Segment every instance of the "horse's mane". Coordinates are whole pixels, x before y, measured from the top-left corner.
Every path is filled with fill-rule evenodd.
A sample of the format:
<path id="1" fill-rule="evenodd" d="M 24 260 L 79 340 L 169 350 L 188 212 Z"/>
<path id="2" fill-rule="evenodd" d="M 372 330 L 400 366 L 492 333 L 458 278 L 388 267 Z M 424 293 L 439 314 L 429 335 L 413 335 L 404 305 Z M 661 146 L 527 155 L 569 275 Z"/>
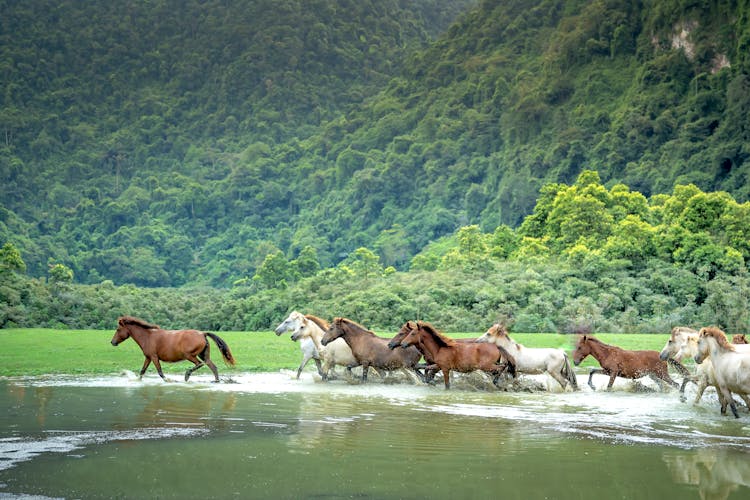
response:
<path id="1" fill-rule="evenodd" d="M 735 344 L 747 344 L 746 334 L 734 334 L 732 339 L 732 343 Z"/>
<path id="2" fill-rule="evenodd" d="M 729 343 L 725 333 L 720 329 L 716 327 L 705 327 L 701 329 L 701 335 L 705 334 L 705 335 L 713 337 L 721 347 L 725 349 L 734 351 L 735 349 L 733 345 Z"/>
<path id="3" fill-rule="evenodd" d="M 433 337 L 437 341 L 439 345 L 446 347 L 452 347 L 456 345 L 456 341 L 444 335 L 439 332 L 430 324 L 426 322 L 419 321 L 417 324 L 419 328 L 423 329 L 425 331 Z"/>
<path id="4" fill-rule="evenodd" d="M 338 317 L 334 319 L 334 324 L 340 325 L 341 323 L 345 323 L 351 327 L 355 328 L 355 329 L 359 330 L 359 333 L 364 333 L 369 334 L 376 337 L 375 333 L 369 330 L 363 326 L 347 318 Z"/>
<path id="5" fill-rule="evenodd" d="M 328 322 L 325 320 L 316 316 L 309 314 L 305 314 L 305 318 L 314 322 L 320 329 L 324 331 L 324 332 L 328 330 L 330 326 Z"/>
<path id="6" fill-rule="evenodd" d="M 118 319 L 118 324 L 125 325 L 134 325 L 139 326 L 145 329 L 160 329 L 159 325 L 152 324 L 133 316 L 123 316 Z"/>

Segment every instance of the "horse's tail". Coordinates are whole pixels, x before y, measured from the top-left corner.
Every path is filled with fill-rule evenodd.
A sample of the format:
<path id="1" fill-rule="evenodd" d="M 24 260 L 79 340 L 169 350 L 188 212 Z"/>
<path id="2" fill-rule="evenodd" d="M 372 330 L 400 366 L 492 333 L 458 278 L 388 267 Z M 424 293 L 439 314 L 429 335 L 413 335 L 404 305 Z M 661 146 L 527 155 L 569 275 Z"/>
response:
<path id="1" fill-rule="evenodd" d="M 236 362 L 226 342 L 217 335 L 213 333 L 209 332 L 204 333 L 209 337 L 215 342 L 221 353 L 225 362 L 233 367 L 236 363 Z"/>
<path id="2" fill-rule="evenodd" d="M 571 385 L 574 390 L 578 390 L 577 378 L 575 373 L 571 365 L 567 354 L 563 353 L 564 359 L 564 363 L 561 369 L 561 374 Z"/>
<path id="3" fill-rule="evenodd" d="M 500 358 L 496 361 L 499 362 L 504 359 L 506 363 L 506 368 L 508 372 L 514 379 L 516 376 L 516 363 L 513 357 L 507 350 L 500 346 L 496 346 L 500 353 Z"/>

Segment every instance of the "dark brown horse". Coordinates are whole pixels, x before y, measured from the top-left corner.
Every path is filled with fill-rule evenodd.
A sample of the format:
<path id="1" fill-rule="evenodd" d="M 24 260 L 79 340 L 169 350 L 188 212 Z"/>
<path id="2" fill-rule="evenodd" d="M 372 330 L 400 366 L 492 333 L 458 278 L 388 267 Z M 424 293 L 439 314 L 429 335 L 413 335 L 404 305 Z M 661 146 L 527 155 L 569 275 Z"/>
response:
<path id="1" fill-rule="evenodd" d="M 366 382 L 369 368 L 390 370 L 403 369 L 408 369 L 414 372 L 421 381 L 424 377 L 417 368 L 417 364 L 422 356 L 416 348 L 394 351 L 388 348 L 388 339 L 379 337 L 364 327 L 349 319 L 337 317 L 333 321 L 320 342 L 325 346 L 336 339 L 341 337 L 348 344 L 356 360 L 362 367 L 362 381 Z"/>
<path id="2" fill-rule="evenodd" d="M 117 330 L 111 341 L 112 346 L 116 346 L 131 336 L 139 346 L 146 358 L 139 374 L 139 379 L 143 375 L 152 361 L 162 379 L 167 380 L 162 371 L 160 361 L 173 362 L 187 360 L 193 362 L 194 366 L 186 371 L 184 378 L 186 382 L 193 372 L 205 365 L 209 366 L 215 377 L 215 382 L 219 382 L 218 371 L 215 365 L 210 359 L 210 347 L 207 336 L 214 340 L 227 364 L 234 365 L 235 361 L 227 344 L 218 336 L 212 333 L 195 330 L 164 330 L 157 326 L 131 316 L 119 317 Z"/>
<path id="3" fill-rule="evenodd" d="M 601 369 L 592 368 L 588 380 L 588 385 L 595 390 L 592 380 L 593 375 L 597 373 L 604 374 L 610 377 L 607 389 L 612 387 L 616 377 L 635 379 L 648 376 L 657 382 L 661 381 L 677 388 L 678 384 L 669 377 L 667 362 L 660 359 L 659 351 L 643 350 L 625 350 L 617 346 L 609 345 L 590 335 L 580 335 L 577 341 L 573 358 L 574 363 L 577 367 L 586 356 L 591 355 L 600 363 Z"/>
<path id="4" fill-rule="evenodd" d="M 410 322 L 404 324 L 397 336 L 403 335 L 403 339 L 400 344 L 404 349 L 414 345 L 422 354 L 428 362 L 427 370 L 442 370 L 446 390 L 450 388 L 450 371 L 453 370 L 465 373 L 480 370 L 493 375 L 493 383 L 497 384 L 500 376 L 507 371 L 515 376 L 515 360 L 502 348 L 493 344 L 470 342 L 459 342 L 440 333 L 431 325 L 425 322 Z"/>

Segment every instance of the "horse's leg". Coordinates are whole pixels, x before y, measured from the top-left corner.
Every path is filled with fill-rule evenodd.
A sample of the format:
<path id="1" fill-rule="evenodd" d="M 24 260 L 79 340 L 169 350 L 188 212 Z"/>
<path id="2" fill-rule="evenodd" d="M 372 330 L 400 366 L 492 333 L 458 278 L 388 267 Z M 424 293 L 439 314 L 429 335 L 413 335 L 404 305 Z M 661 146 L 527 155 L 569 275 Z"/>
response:
<path id="1" fill-rule="evenodd" d="M 190 356 L 186 359 L 194 363 L 194 366 L 186 370 L 184 378 L 185 382 L 187 382 L 191 374 L 195 371 L 204 366 L 204 363 L 194 356 Z"/>
<path id="2" fill-rule="evenodd" d="M 733 414 L 735 418 L 739 418 L 739 416 L 732 394 L 730 390 L 726 388 L 722 388 L 721 391 L 726 401 L 722 402 L 722 414 L 726 414 L 726 406 L 728 402 Z"/>
<path id="3" fill-rule="evenodd" d="M 596 390 L 595 387 L 592 382 L 592 378 L 594 374 L 606 374 L 606 373 L 603 369 L 591 368 L 588 380 L 588 384 L 592 390 Z"/>
<path id="4" fill-rule="evenodd" d="M 167 382 L 169 381 L 165 376 L 162 370 L 159 358 L 155 357 L 151 360 L 154 364 L 156 368 L 158 373 L 163 380 Z"/>
<path id="5" fill-rule="evenodd" d="M 748 394 L 738 394 L 743 401 L 744 401 L 747 408 L 750 409 L 750 396 L 749 398 Z"/>
<path id="6" fill-rule="evenodd" d="M 309 361 L 311 358 L 312 360 L 312 354 L 306 352 L 303 354 L 303 358 L 301 363 L 297 371 L 297 373 L 296 378 L 299 379 L 302 372 L 304 368 Z"/>
<path id="7" fill-rule="evenodd" d="M 685 403 L 686 399 L 686 398 L 684 394 L 687 383 L 691 381 L 695 382 L 696 381 L 691 378 L 693 377 L 684 377 L 680 389 L 680 400 Z"/>
<path id="8" fill-rule="evenodd" d="M 146 357 L 143 365 L 139 373 L 139 380 L 143 378 L 142 377 L 146 371 L 152 360 L 148 357 Z"/>
<path id="9" fill-rule="evenodd" d="M 563 376 L 561 372 L 553 371 L 548 371 L 546 372 L 553 377 L 561 386 L 563 390 L 565 390 L 568 383 L 568 380 L 564 377 Z"/>
<path id="10" fill-rule="evenodd" d="M 313 358 L 317 368 L 317 370 L 320 376 L 322 377 L 324 376 L 324 372 L 322 367 L 322 363 L 320 359 L 318 358 Z"/>
<path id="11" fill-rule="evenodd" d="M 696 397 L 693 402 L 694 405 L 697 405 L 700 401 L 704 392 L 708 385 L 708 379 L 705 375 L 698 377 Z M 721 399 L 721 394 L 717 387 L 717 393 L 719 393 L 719 399 Z"/>
<path id="12" fill-rule="evenodd" d="M 617 375 L 614 371 L 610 374 L 610 378 L 607 386 L 607 390 L 611 390 L 615 381 Z"/>
<path id="13" fill-rule="evenodd" d="M 367 376 L 369 367 L 369 363 L 367 364 L 363 364 L 362 367 L 362 379 L 361 379 L 363 383 L 367 382 Z"/>
<path id="14" fill-rule="evenodd" d="M 446 368 L 441 368 L 443 373 L 445 388 L 446 389 L 450 389 L 450 370 Z"/>

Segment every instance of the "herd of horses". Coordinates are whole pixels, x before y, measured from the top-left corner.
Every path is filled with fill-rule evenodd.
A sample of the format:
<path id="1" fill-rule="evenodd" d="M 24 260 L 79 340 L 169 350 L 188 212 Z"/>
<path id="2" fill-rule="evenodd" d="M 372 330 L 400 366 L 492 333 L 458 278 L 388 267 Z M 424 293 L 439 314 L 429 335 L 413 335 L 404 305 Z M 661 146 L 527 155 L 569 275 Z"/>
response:
<path id="1" fill-rule="evenodd" d="M 361 381 L 366 383 L 370 367 L 379 373 L 401 370 L 416 381 L 431 383 L 438 372 L 442 372 L 445 389 L 450 389 L 451 372 L 467 373 L 479 371 L 488 375 L 497 387 L 502 388 L 501 381 L 513 380 L 520 374 L 548 374 L 564 389 L 578 390 L 577 378 L 566 352 L 562 349 L 525 347 L 512 339 L 503 325 L 495 323 L 479 338 L 454 339 L 440 332 L 428 322 L 408 320 L 393 338 L 383 338 L 350 319 L 337 317 L 330 323 L 316 316 L 294 311 L 274 329 L 277 335 L 290 332 L 292 340 L 298 341 L 302 352 L 302 361 L 297 371 L 298 380 L 308 361 L 313 360 L 323 381 L 332 378 L 335 366 L 344 366 L 351 378 L 353 367 L 362 367 Z M 683 400 L 686 383 L 694 382 L 698 388 L 694 403 L 698 403 L 708 385 L 716 387 L 722 414 L 730 407 L 735 417 L 739 417 L 733 394 L 739 395 L 750 409 L 750 346 L 743 335 L 735 335 L 731 344 L 724 332 L 714 327 L 703 327 L 699 331 L 684 327 L 675 327 L 661 352 L 646 350 L 627 350 L 605 343 L 590 334 L 578 335 L 573 354 L 573 364 L 577 366 L 589 355 L 597 360 L 600 368 L 591 368 L 587 384 L 594 390 L 592 378 L 595 373 L 610 376 L 607 388 L 611 389 L 617 377 L 636 379 L 649 376 L 661 387 L 679 388 Z M 184 381 L 205 364 L 212 370 L 215 383 L 219 381 L 218 370 L 210 358 L 209 338 L 215 342 L 226 364 L 235 365 L 235 360 L 226 342 L 216 334 L 197 330 L 165 330 L 131 315 L 118 318 L 118 327 L 111 341 L 115 347 L 131 336 L 146 356 L 139 378 L 153 362 L 159 375 L 166 380 L 159 361 L 174 362 L 188 360 L 194 364 L 185 372 Z M 682 386 L 669 377 L 668 364 L 674 366 L 683 376 Z M 691 357 L 697 362 L 694 375 L 680 363 Z"/>

